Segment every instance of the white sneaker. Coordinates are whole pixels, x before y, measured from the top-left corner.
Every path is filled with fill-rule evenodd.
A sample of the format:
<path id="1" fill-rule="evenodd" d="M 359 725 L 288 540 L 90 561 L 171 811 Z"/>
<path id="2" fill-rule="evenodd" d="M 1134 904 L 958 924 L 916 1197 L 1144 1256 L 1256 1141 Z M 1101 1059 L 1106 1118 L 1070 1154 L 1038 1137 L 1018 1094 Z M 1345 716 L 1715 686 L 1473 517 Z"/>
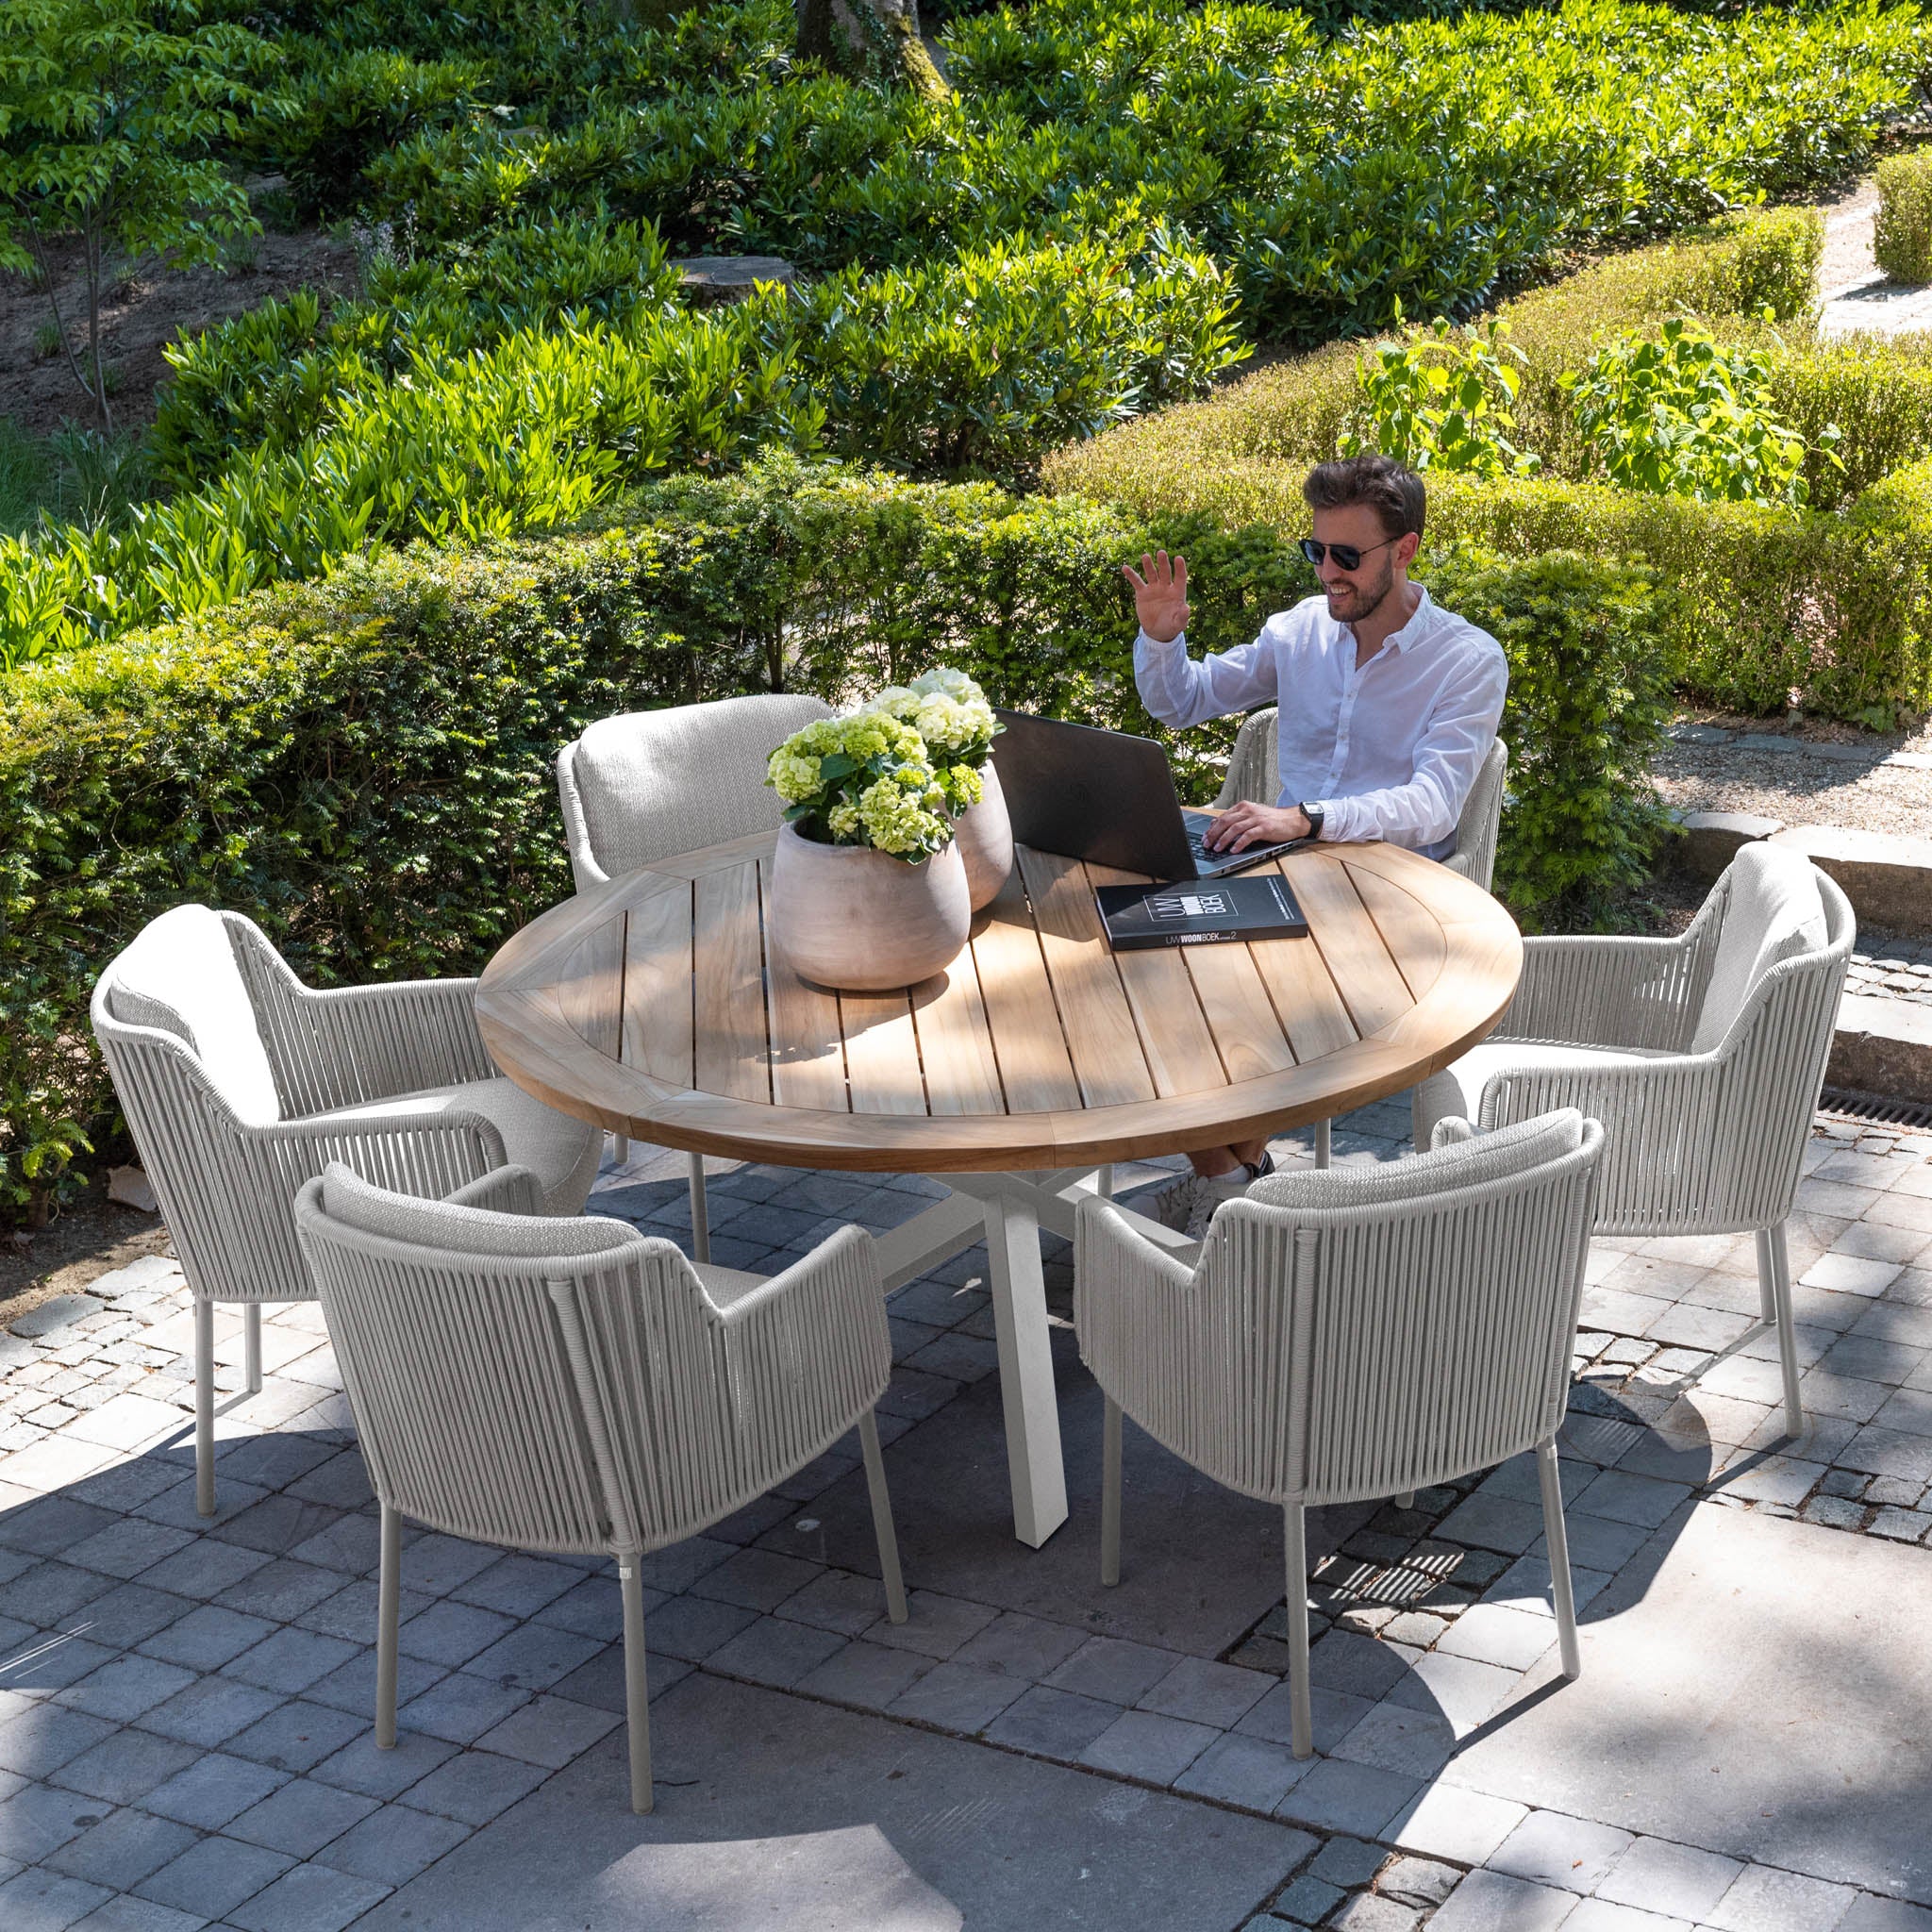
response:
<path id="1" fill-rule="evenodd" d="M 1175 1232 L 1183 1232 L 1188 1226 L 1194 1209 L 1196 1191 L 1204 1185 L 1196 1175 L 1190 1173 L 1161 1188 L 1141 1201 L 1133 1202 L 1135 1209 Z"/>
<path id="2" fill-rule="evenodd" d="M 1225 1202 L 1244 1195 L 1251 1183 L 1274 1171 L 1271 1155 L 1264 1150 L 1260 1163 L 1241 1166 L 1229 1174 L 1196 1181 L 1194 1196 L 1189 1216 L 1182 1228 L 1186 1238 L 1192 1241 L 1205 1240 L 1216 1209 Z"/>

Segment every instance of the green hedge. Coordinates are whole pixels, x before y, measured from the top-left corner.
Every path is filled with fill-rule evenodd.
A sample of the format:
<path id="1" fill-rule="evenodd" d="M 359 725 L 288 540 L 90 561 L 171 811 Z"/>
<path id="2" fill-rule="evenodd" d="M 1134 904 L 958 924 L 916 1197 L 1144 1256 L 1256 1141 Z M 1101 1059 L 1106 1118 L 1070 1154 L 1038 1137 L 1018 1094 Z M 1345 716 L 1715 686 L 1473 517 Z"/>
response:
<path id="1" fill-rule="evenodd" d="M 1880 163 L 1877 173 L 1879 206 L 1874 227 L 1874 258 L 1879 268 L 1891 279 L 1906 283 L 1932 282 L 1932 153 L 1922 151 L 1890 158 Z"/>
<path id="2" fill-rule="evenodd" d="M 647 491 L 607 528 L 459 551 L 417 548 L 348 560 L 323 580 L 277 587 L 172 628 L 25 668 L 0 685 L 0 1212 L 44 1198 L 75 1131 L 110 1149 L 113 1106 L 84 1018 L 91 983 L 108 956 L 166 907 L 195 898 L 249 912 L 317 984 L 475 970 L 510 931 L 571 890 L 550 766 L 557 748 L 591 720 L 616 711 L 787 685 L 843 699 L 943 660 L 970 669 L 997 699 L 1129 729 L 1152 730 L 1132 689 L 1132 613 L 1117 567 L 1151 541 L 1185 547 L 1196 566 L 1198 645 L 1224 647 L 1312 587 L 1299 556 L 1269 530 L 1227 533 L 1181 518 L 1142 528 L 1096 505 L 778 462 L 734 478 L 682 477 Z M 1516 758 L 1498 878 L 1526 923 L 1587 921 L 1639 873 L 1660 814 L 1644 776 L 1668 686 L 1661 603 L 1646 573 L 1559 556 L 1515 563 L 1461 554 L 1442 560 L 1436 588 L 1504 641 L 1516 670 L 1506 726 Z M 1174 743 L 1183 789 L 1211 796 L 1233 725 Z"/>

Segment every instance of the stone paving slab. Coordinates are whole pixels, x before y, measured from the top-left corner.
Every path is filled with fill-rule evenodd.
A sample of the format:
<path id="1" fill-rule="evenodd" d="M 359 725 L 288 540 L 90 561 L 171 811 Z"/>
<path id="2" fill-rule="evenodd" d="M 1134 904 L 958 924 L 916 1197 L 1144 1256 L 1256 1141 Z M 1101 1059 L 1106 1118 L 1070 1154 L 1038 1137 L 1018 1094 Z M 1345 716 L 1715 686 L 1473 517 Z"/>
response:
<path id="1" fill-rule="evenodd" d="M 791 1932 L 1030 1932 L 1040 1927 L 1235 1926 L 1270 1897 L 1317 1845 L 1295 1828 L 701 1674 L 689 1679 L 653 1707 L 659 1795 L 652 1817 L 630 1814 L 624 1751 L 616 1740 L 597 1747 L 361 1921 L 366 1932 L 459 1932 L 503 1923 L 499 1901 L 511 1892 L 526 1903 L 521 1932 L 735 1932 L 764 1924 Z"/>

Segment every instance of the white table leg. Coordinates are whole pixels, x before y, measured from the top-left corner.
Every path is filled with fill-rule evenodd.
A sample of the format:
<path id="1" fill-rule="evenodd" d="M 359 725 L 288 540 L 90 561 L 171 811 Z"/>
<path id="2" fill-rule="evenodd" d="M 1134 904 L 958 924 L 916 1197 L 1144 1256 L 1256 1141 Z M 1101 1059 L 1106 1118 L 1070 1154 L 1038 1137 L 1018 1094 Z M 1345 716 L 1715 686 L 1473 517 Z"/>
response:
<path id="1" fill-rule="evenodd" d="M 985 1200 L 984 1210 L 1016 1538 L 1037 1548 L 1066 1520 L 1068 1510 L 1037 1215 L 1025 1200 L 1000 1192 Z"/>

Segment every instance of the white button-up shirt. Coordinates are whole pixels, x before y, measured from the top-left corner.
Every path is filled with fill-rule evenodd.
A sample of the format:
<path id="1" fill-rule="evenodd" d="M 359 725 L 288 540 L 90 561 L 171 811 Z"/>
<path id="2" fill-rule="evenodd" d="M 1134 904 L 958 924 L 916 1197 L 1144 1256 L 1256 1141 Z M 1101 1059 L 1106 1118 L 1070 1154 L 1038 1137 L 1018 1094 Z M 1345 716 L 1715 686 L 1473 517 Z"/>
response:
<path id="1" fill-rule="evenodd" d="M 1453 853 L 1458 814 L 1497 731 L 1507 683 L 1507 659 L 1493 637 L 1436 606 L 1419 585 L 1415 613 L 1367 663 L 1357 664 L 1354 632 L 1328 615 L 1325 597 L 1318 594 L 1271 618 L 1252 642 L 1196 663 L 1188 658 L 1185 634 L 1164 643 L 1140 633 L 1134 648 L 1135 683 L 1153 717 L 1176 729 L 1273 702 L 1278 706 L 1278 804 L 1320 803 L 1325 813 L 1322 838 L 1336 841 L 1384 841 L 1439 858 Z"/>

